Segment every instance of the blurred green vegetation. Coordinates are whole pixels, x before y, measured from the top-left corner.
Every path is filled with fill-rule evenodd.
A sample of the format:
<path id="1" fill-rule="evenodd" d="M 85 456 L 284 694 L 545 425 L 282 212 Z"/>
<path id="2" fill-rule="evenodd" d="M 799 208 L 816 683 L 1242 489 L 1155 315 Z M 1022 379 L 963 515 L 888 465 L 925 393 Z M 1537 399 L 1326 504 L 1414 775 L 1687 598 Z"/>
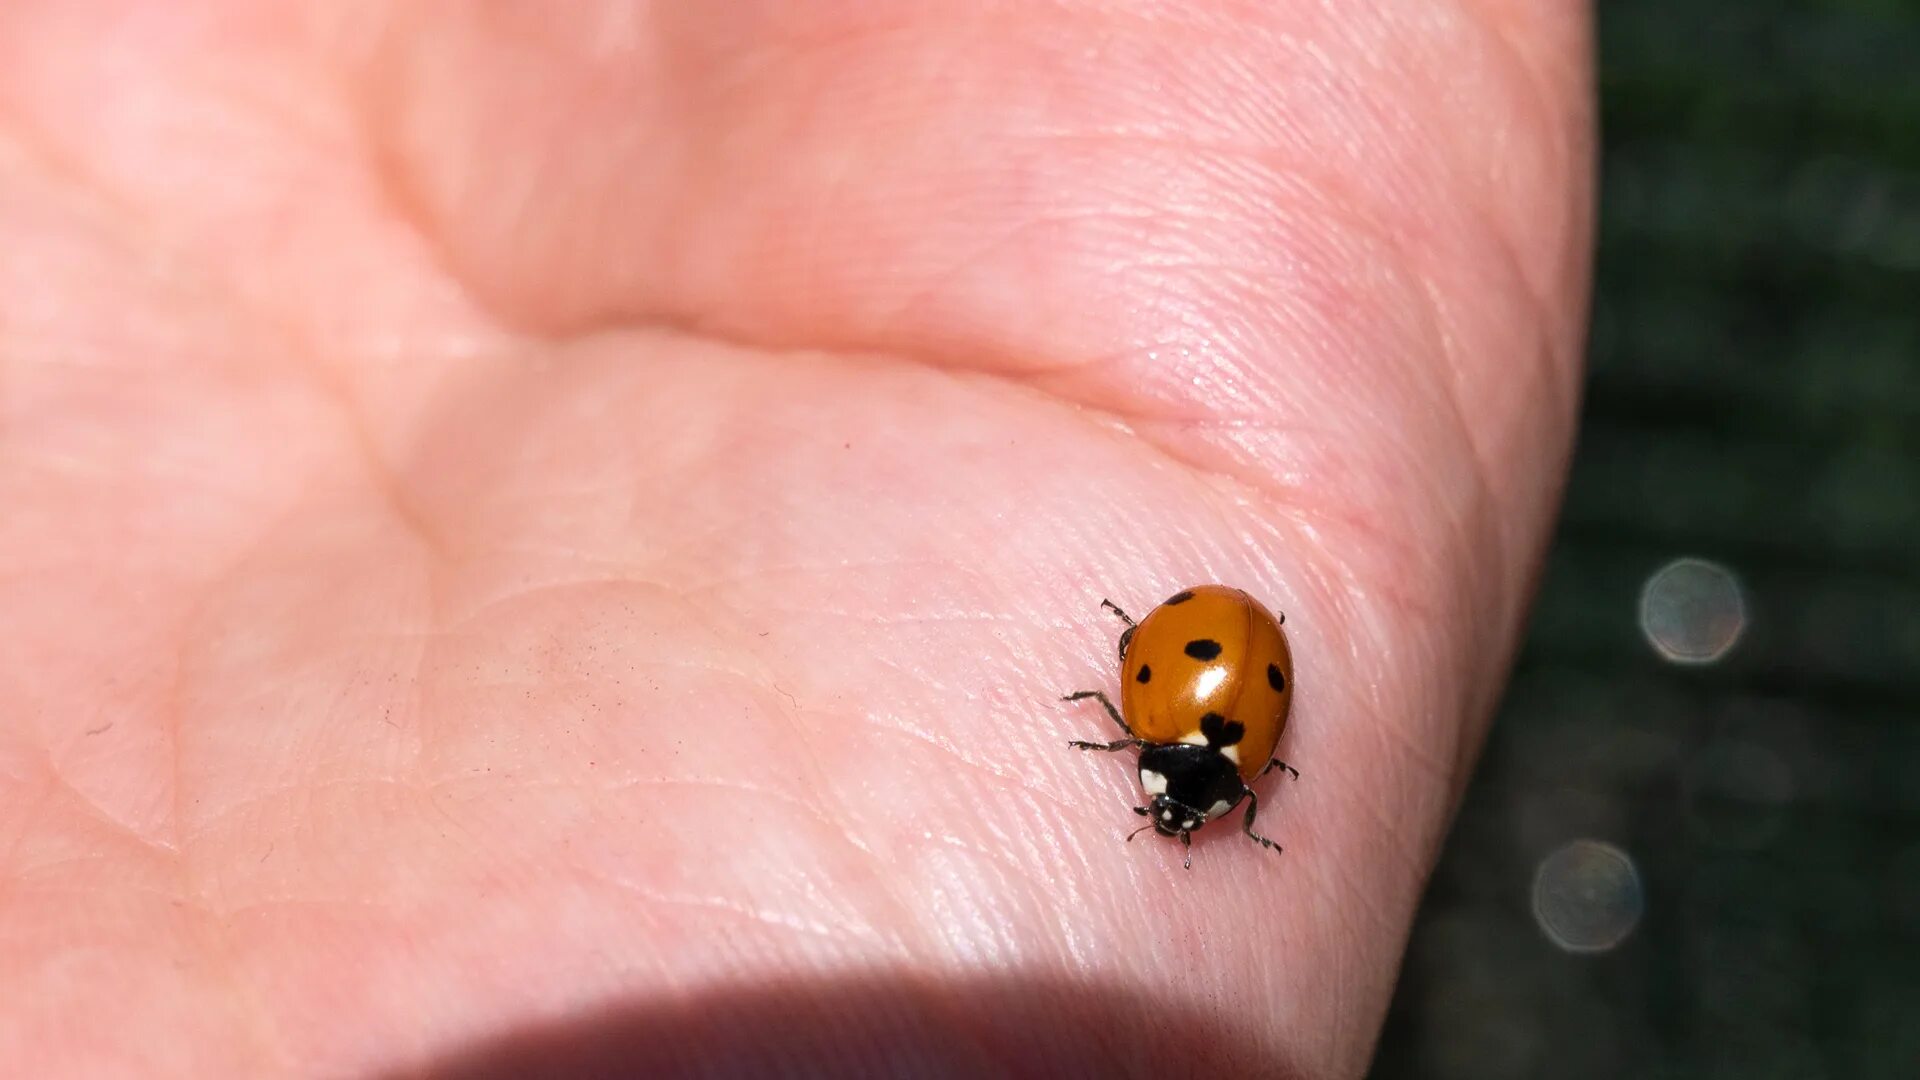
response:
<path id="1" fill-rule="evenodd" d="M 1375 1068 L 1378 1078 L 1920 1078 L 1920 761 L 1920 3 L 1885 0 L 1815 3 L 1604 0 L 1599 6 L 1603 134 L 1602 201 L 1588 400 L 1567 504 L 1531 632 L 1481 766 L 1421 914 Z M 1644 891 L 1644 917 L 1619 946 L 1582 956 L 1556 948 L 1532 914 L 1533 877 L 1545 857 L 1579 838 L 1610 842 L 1633 858 Z M 1688 555 L 1718 562 L 1743 582 L 1750 623 L 1735 649 L 1717 665 L 1675 666 L 1648 645 L 1637 618 L 1642 587 L 1659 566 Z"/>

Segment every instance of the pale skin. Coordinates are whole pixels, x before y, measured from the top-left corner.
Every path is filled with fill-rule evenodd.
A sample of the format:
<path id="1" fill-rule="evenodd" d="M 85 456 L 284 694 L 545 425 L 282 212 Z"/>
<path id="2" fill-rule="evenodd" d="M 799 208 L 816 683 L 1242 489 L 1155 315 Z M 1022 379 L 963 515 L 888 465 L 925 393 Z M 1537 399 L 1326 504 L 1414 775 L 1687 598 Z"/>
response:
<path id="1" fill-rule="evenodd" d="M 412 4 L 11 0 L 0 9 L 0 1050 L 18 1075 L 385 1075 L 535 1057 L 749 1068 L 766 1053 L 846 1076 L 923 1055 L 973 1066 L 1351 1077 L 1365 1070 L 1415 909 L 1508 667 L 1564 475 L 1576 402 L 1591 215 L 1587 12 L 1572 3 L 1349 4 L 1065 2 Z M 1242 586 L 1287 615 L 1298 688 L 1279 770 L 1254 784 L 1277 856 L 1217 822 L 1182 846 L 1150 833 L 1126 845 L 1141 796 L 1130 758 L 1067 748 L 1114 732 L 1084 688 L 1116 689 L 1109 597 L 1138 615 L 1182 585 Z"/>

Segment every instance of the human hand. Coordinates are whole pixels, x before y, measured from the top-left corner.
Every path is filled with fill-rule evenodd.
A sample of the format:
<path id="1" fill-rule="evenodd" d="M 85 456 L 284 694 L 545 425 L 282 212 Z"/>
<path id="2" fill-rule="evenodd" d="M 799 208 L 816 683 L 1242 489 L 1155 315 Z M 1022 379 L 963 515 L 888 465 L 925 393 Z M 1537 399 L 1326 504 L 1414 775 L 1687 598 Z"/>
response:
<path id="1" fill-rule="evenodd" d="M 532 3 L 423 5 L 17 0 L 0 9 L 0 1000 L 0 1057 L 23 1075 L 505 1074 L 523 1066 L 742 1069 L 807 1059 L 831 1075 L 903 1071 L 1353 1076 L 1364 1070 L 1417 899 L 1501 684 L 1570 448 L 1586 276 L 1591 123 L 1583 10 L 1566 5 Z M 1223 825 L 1200 831 L 1187 872 L 1177 843 L 1123 842 L 1136 783 L 1124 761 L 1068 750 L 1108 721 L 1058 695 L 1115 682 L 1106 596 L 1137 610 L 1203 580 L 1242 586 L 1288 616 L 1298 691 L 1282 753 L 1305 777 L 1257 784 L 1277 858 Z"/>

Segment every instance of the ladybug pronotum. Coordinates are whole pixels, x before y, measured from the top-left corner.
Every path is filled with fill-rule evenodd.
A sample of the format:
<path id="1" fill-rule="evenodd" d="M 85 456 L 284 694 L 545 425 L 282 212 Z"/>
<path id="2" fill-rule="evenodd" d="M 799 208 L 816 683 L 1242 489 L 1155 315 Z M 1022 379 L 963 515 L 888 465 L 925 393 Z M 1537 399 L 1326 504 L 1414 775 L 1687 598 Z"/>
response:
<path id="1" fill-rule="evenodd" d="M 1259 801 L 1249 784 L 1275 767 L 1299 773 L 1272 756 L 1284 728 L 1292 695 L 1292 660 L 1282 622 L 1243 590 L 1208 584 L 1176 593 L 1137 623 L 1109 600 L 1101 602 L 1127 625 L 1118 642 L 1124 691 L 1118 710 L 1103 690 L 1078 691 L 1062 700 L 1097 699 L 1126 736 L 1113 742 L 1071 741 L 1075 748 L 1110 751 L 1138 749 L 1139 780 L 1149 802 L 1133 809 L 1151 822 L 1127 837 L 1151 828 L 1188 846 L 1185 864 L 1191 868 L 1191 832 L 1230 813 L 1243 799 L 1248 803 L 1241 828 L 1249 838 L 1278 853 L 1281 846 L 1253 831 Z"/>

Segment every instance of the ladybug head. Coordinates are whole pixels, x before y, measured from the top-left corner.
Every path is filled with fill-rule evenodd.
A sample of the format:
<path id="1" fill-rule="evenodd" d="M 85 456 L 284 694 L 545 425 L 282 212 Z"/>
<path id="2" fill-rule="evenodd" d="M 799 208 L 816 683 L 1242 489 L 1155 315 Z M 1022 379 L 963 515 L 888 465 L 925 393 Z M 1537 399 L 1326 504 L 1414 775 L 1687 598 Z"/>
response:
<path id="1" fill-rule="evenodd" d="M 1164 794 L 1156 794 L 1148 806 L 1135 808 L 1136 812 L 1149 818 L 1152 826 L 1159 834 L 1171 837 L 1197 829 L 1208 819 L 1203 812 L 1183 804 Z"/>
<path id="2" fill-rule="evenodd" d="M 1138 760 L 1142 790 L 1150 799 L 1148 806 L 1136 808 L 1161 835 L 1180 836 L 1199 828 L 1217 814 L 1201 808 L 1237 804 L 1243 787 L 1233 761 L 1209 746 L 1181 743 L 1145 747 Z"/>

